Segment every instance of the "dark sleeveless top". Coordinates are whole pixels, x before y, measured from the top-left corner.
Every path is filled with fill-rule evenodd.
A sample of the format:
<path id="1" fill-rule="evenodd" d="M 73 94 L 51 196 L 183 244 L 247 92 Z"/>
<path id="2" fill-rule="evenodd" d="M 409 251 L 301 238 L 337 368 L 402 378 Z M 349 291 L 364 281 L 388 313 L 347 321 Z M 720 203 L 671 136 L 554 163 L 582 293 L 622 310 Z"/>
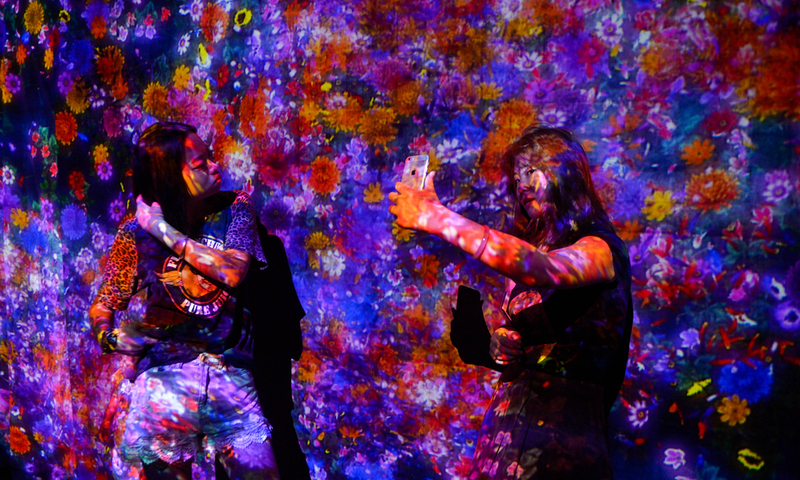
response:
<path id="1" fill-rule="evenodd" d="M 512 316 L 510 326 L 521 333 L 524 346 L 556 343 L 546 359 L 538 363 L 537 358 L 528 358 L 524 367 L 567 379 L 592 383 L 603 387 L 605 412 L 607 416 L 624 379 L 633 317 L 631 290 L 631 268 L 626 246 L 618 236 L 604 227 L 595 226 L 584 236 L 595 236 L 604 240 L 610 248 L 613 257 L 615 277 L 612 281 L 573 289 L 535 290 L 544 298 L 542 302 L 531 306 Z M 518 298 L 522 295 L 530 295 L 531 289 L 519 285 L 512 291 L 511 298 Z"/>

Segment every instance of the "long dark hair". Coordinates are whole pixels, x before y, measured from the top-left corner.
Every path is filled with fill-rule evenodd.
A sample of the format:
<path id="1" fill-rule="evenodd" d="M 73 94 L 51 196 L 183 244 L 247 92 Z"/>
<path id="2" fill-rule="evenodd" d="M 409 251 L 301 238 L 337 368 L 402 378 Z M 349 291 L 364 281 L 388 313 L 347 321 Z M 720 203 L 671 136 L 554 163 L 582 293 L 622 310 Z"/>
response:
<path id="1" fill-rule="evenodd" d="M 511 233 L 537 246 L 547 246 L 552 249 L 565 247 L 574 243 L 590 229 L 593 224 L 598 224 L 614 233 L 614 227 L 595 189 L 586 152 L 573 134 L 564 129 L 530 125 L 520 137 L 507 148 L 502 160 L 502 169 L 509 179 L 508 187 L 515 200 L 514 220 Z M 542 218 L 533 222 L 518 200 L 514 176 L 515 161 L 525 156 L 547 175 L 549 182 L 546 194 L 548 204 L 543 210 Z"/>
<path id="2" fill-rule="evenodd" d="M 171 122 L 160 122 L 150 126 L 140 136 L 134 149 L 133 174 L 133 188 L 134 196 L 141 195 L 146 203 L 151 204 L 156 201 L 161 205 L 165 221 L 183 233 L 188 235 L 189 231 L 188 201 L 190 194 L 182 175 L 182 171 L 185 155 L 185 142 L 189 134 L 196 133 L 196 129 L 189 125 Z"/>

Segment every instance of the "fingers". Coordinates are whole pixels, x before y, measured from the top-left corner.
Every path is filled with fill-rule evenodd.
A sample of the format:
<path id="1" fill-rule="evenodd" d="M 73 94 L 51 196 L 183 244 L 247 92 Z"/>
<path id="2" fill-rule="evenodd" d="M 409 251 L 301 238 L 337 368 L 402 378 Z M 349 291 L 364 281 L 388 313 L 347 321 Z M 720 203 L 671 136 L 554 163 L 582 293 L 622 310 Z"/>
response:
<path id="1" fill-rule="evenodd" d="M 434 180 L 436 172 L 437 171 L 430 171 L 426 177 L 425 184 L 425 188 L 423 189 L 430 191 L 435 192 L 434 184 Z"/>
<path id="2" fill-rule="evenodd" d="M 505 365 L 511 363 L 524 353 L 521 344 L 521 337 L 519 333 L 513 330 L 503 328 L 499 328 L 492 336 L 490 346 L 490 354 L 497 364 Z"/>

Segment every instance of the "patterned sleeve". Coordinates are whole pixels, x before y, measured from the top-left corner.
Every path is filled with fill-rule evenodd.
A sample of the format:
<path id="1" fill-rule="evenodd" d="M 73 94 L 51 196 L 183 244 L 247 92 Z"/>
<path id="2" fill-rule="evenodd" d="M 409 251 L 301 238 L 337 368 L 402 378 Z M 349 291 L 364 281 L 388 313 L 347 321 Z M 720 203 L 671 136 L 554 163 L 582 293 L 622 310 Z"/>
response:
<path id="1" fill-rule="evenodd" d="M 242 251 L 249 254 L 251 258 L 265 264 L 267 263 L 258 236 L 256 221 L 255 209 L 251 197 L 244 192 L 238 191 L 236 200 L 231 206 L 232 219 L 225 236 L 225 249 L 234 249 Z"/>
<path id="2" fill-rule="evenodd" d="M 111 248 L 103 276 L 103 280 L 97 295 L 97 301 L 108 308 L 114 310 L 125 310 L 135 290 L 138 254 L 136 248 L 135 235 L 130 223 L 122 225 Z"/>

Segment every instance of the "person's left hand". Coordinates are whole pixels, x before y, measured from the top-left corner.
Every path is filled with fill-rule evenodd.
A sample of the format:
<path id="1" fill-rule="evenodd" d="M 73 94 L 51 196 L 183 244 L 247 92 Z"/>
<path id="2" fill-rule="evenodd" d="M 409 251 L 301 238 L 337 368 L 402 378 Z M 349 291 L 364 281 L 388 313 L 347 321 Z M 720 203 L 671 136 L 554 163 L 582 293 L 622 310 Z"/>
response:
<path id="1" fill-rule="evenodd" d="M 146 204 L 141 195 L 136 198 L 137 207 L 136 216 L 137 220 L 141 227 L 154 236 L 158 236 L 157 233 L 160 233 L 160 224 L 165 223 L 163 213 L 159 203 L 154 201 L 151 205 Z"/>
<path id="2" fill-rule="evenodd" d="M 438 225 L 436 215 L 438 208 L 442 206 L 434 187 L 435 172 L 430 172 L 426 178 L 425 189 L 419 190 L 398 181 L 395 186 L 397 191 L 389 194 L 388 198 L 394 205 L 390 206 L 389 212 L 397 216 L 397 225 L 403 228 L 426 231 L 434 233 Z"/>
<path id="3" fill-rule="evenodd" d="M 524 353 L 522 346 L 522 338 L 518 331 L 503 327 L 499 327 L 492 335 L 490 343 L 490 355 L 495 362 L 501 365 L 507 365 L 513 362 Z"/>

